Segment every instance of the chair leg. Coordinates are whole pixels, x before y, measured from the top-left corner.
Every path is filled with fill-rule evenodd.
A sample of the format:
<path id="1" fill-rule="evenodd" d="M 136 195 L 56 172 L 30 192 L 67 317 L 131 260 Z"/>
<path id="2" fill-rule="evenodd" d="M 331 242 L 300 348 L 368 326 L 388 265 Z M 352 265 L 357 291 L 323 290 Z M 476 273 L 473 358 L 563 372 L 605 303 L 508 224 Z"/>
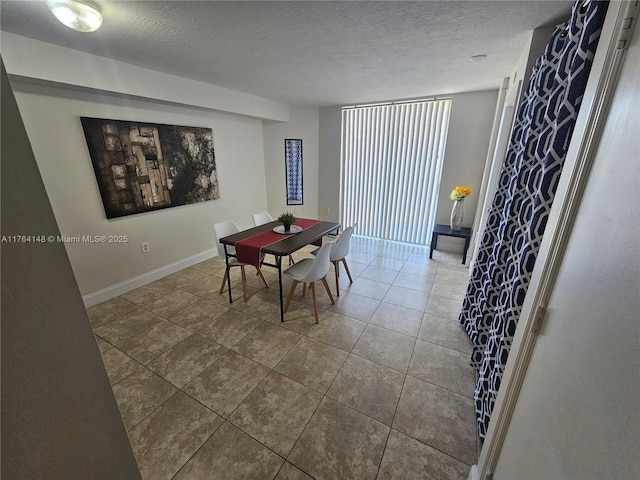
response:
<path id="1" fill-rule="evenodd" d="M 351 275 L 345 258 L 343 258 L 342 261 L 344 265 L 345 269 L 350 281 L 350 283 L 353 283 L 353 280 Z"/>
<path id="2" fill-rule="evenodd" d="M 315 282 L 310 282 L 311 292 L 312 292 L 313 304 L 314 311 L 315 323 L 318 324 L 319 322 L 319 317 L 317 304 L 315 288 Z"/>
<path id="3" fill-rule="evenodd" d="M 336 288 L 336 293 L 338 297 L 340 295 L 339 286 L 339 262 L 337 261 L 332 262 L 334 265 L 335 276 Z"/>
<path id="4" fill-rule="evenodd" d="M 295 264 L 295 261 L 292 255 L 289 255 L 289 265 L 291 265 Z"/>
<path id="5" fill-rule="evenodd" d="M 296 287 L 299 282 L 295 280 L 293 280 L 288 297 L 284 308 L 284 312 L 287 312 L 295 292 Z"/>
<path id="6" fill-rule="evenodd" d="M 335 302 L 330 290 L 326 277 L 326 276 L 322 278 L 322 280 L 323 284 L 331 301 L 332 304 L 335 305 Z"/>
<path id="7" fill-rule="evenodd" d="M 242 265 L 241 268 L 242 283 L 243 291 L 243 296 L 245 303 L 247 300 L 247 293 L 246 274 L 244 265 Z"/>
<path id="8" fill-rule="evenodd" d="M 269 288 L 269 285 L 262 272 L 260 268 L 256 267 L 257 273 L 257 275 L 259 275 L 266 287 Z"/>
<path id="9" fill-rule="evenodd" d="M 305 297 L 306 296 L 307 284 L 308 283 L 303 283 L 303 295 L 301 296 Z"/>
<path id="10" fill-rule="evenodd" d="M 225 271 L 221 285 L 219 292 L 219 294 L 222 294 L 224 290 L 226 284 L 228 272 L 225 268 Z"/>

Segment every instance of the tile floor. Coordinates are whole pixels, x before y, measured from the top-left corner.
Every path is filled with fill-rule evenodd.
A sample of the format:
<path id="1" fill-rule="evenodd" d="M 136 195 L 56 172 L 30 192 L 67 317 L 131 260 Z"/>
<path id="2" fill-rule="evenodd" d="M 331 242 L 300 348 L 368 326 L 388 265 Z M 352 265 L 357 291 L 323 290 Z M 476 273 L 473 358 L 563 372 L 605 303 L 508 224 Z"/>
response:
<path id="1" fill-rule="evenodd" d="M 323 288 L 318 288 L 321 322 L 315 326 L 310 295 L 297 294 L 282 325 L 279 319 L 277 272 L 269 267 L 263 268 L 271 288 L 265 288 L 258 277 L 248 271 L 250 300 L 243 302 L 238 272 L 232 275 L 234 303 L 229 305 L 227 294 L 218 295 L 225 264 L 215 257 L 87 310 L 144 480 L 254 479 L 403 479 L 465 479 L 477 456 L 473 394 L 475 375 L 468 362 L 471 344 L 456 320 L 468 274 L 458 255 L 436 251 L 431 261 L 425 247 L 353 237 L 348 262 L 355 283 L 350 285 L 344 270 L 340 276 L 341 293 L 332 306 Z M 296 253 L 296 259 L 309 255 L 310 249 Z M 330 271 L 329 283 L 335 291 L 335 279 Z"/>

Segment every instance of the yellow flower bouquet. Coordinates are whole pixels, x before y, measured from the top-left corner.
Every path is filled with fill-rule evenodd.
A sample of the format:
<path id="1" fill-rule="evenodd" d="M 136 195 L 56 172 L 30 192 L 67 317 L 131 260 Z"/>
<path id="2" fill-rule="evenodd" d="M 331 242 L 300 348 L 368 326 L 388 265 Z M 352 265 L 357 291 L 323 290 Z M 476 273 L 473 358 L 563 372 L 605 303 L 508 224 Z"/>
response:
<path id="1" fill-rule="evenodd" d="M 453 200 L 458 201 L 462 200 L 472 193 L 472 189 L 468 187 L 464 186 L 456 186 L 452 191 L 449 197 Z"/>

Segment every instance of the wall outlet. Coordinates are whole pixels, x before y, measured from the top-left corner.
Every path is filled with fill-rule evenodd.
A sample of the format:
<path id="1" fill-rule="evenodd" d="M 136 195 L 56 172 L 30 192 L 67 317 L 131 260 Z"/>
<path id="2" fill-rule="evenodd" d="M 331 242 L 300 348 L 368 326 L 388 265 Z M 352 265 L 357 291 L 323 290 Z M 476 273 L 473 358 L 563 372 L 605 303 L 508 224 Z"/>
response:
<path id="1" fill-rule="evenodd" d="M 141 250 L 143 254 L 145 253 L 149 253 L 150 249 L 150 247 L 149 242 L 142 242 L 141 245 Z"/>
<path id="2" fill-rule="evenodd" d="M 330 208 L 324 208 L 324 213 L 327 214 L 328 214 L 330 210 L 328 209 Z"/>
<path id="3" fill-rule="evenodd" d="M 294 207 L 293 212 L 294 213 L 299 213 L 300 211 L 299 207 Z"/>

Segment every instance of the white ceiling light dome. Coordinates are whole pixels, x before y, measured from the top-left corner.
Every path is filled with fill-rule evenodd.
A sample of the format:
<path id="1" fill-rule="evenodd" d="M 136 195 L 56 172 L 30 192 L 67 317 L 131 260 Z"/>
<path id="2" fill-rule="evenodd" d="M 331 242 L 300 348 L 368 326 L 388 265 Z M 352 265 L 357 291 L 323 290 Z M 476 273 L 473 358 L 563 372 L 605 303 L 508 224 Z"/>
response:
<path id="1" fill-rule="evenodd" d="M 81 32 L 92 32 L 96 30 L 101 26 L 103 18 L 101 14 L 97 8 L 88 2 L 76 0 L 48 0 L 47 5 L 57 19 L 66 26 L 74 30 Z"/>

